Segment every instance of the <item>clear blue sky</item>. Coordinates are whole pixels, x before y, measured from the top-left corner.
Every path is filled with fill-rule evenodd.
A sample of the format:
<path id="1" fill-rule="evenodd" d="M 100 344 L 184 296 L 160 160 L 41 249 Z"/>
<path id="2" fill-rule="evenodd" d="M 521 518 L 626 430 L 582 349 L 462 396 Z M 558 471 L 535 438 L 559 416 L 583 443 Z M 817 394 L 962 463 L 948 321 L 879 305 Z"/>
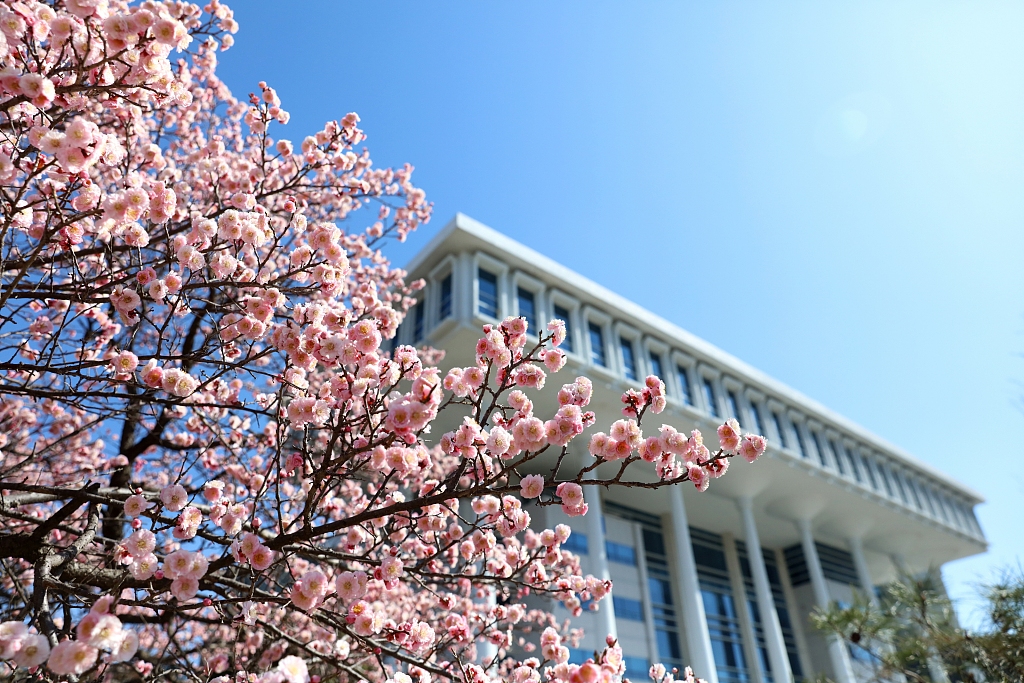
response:
<path id="1" fill-rule="evenodd" d="M 296 140 L 350 111 L 358 112 L 378 164 L 412 163 L 435 208 L 434 222 L 392 255 L 401 264 L 454 214 L 463 211 L 702 336 L 976 488 L 989 499 L 978 511 L 992 548 L 987 555 L 950 564 L 944 572 L 954 598 L 970 595 L 974 586 L 1024 559 L 1024 459 L 1022 451 L 1024 376 L 1024 51 L 1024 5 L 1017 3 L 691 3 L 229 2 L 242 26 L 234 48 L 222 56 L 221 74 L 239 97 L 264 79 L 277 89 L 292 117 L 285 136 Z"/>

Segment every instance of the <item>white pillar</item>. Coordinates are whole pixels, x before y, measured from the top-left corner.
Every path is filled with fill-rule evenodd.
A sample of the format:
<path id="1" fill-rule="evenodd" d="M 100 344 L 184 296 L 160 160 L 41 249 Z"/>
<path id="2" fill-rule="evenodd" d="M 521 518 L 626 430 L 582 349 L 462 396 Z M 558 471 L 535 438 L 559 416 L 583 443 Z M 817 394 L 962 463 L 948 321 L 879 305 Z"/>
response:
<path id="1" fill-rule="evenodd" d="M 477 644 L 477 658 L 479 663 L 487 669 L 494 661 L 498 654 L 498 647 L 486 638 L 479 638 Z M 493 608 L 496 604 L 496 594 L 493 587 L 484 587 L 485 595 L 481 602 L 489 608 Z"/>
<path id="2" fill-rule="evenodd" d="M 812 585 L 816 605 L 822 609 L 827 608 L 830 601 L 825 579 L 813 538 L 810 520 L 801 518 L 798 523 L 801 536 L 802 547 Z M 833 669 L 833 673 L 839 683 L 856 683 L 849 657 L 843 641 L 836 635 L 827 636 L 829 648 L 829 654 Z"/>
<path id="3" fill-rule="evenodd" d="M 611 580 L 607 557 L 603 524 L 603 515 L 599 486 L 589 485 L 584 487 L 584 495 L 589 507 L 586 517 L 586 524 L 588 540 L 588 553 L 590 561 L 590 569 L 593 576 L 604 581 Z M 617 640 L 617 629 L 612 595 L 609 594 L 599 602 L 597 614 L 601 641 L 595 648 L 599 651 L 604 647 L 604 637 L 609 634 Z M 585 479 L 596 479 L 596 469 L 586 473 Z"/>
<path id="4" fill-rule="evenodd" d="M 659 661 L 659 655 L 657 649 L 657 638 L 653 612 L 653 605 L 651 597 L 646 560 L 646 554 L 642 526 L 638 523 L 633 523 L 634 543 L 640 580 L 640 585 L 643 604 L 648 650 L 648 661 L 654 663 Z"/>
<path id="5" fill-rule="evenodd" d="M 877 598 L 875 593 L 874 586 L 866 560 L 864 556 L 862 540 L 860 537 L 850 537 L 848 542 L 858 578 L 862 590 L 866 593 L 867 597 L 872 604 L 877 604 Z"/>
<path id="6" fill-rule="evenodd" d="M 744 534 L 750 567 L 759 611 L 765 636 L 766 646 L 773 679 L 776 683 L 793 681 L 793 677 L 777 611 L 771 588 L 756 526 L 751 497 L 744 496 L 736 500 L 743 518 Z"/>
<path id="7" fill-rule="evenodd" d="M 681 582 L 680 599 L 688 652 L 691 661 L 686 664 L 691 666 L 698 677 L 703 678 L 710 683 L 718 683 L 717 672 L 696 567 L 685 508 L 680 485 L 669 487 L 671 506 L 671 514 L 677 563 L 679 568 Z"/>

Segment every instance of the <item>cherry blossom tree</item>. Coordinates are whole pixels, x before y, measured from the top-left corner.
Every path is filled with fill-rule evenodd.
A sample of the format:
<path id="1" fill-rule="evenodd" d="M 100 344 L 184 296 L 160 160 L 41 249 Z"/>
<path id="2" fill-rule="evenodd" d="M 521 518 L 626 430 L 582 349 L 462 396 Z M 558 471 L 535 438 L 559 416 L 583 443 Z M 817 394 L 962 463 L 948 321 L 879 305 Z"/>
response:
<path id="1" fill-rule="evenodd" d="M 664 385 L 656 376 L 623 395 L 623 416 L 589 439 L 590 464 L 574 465 L 568 445 L 599 419 L 587 409 L 592 387 L 585 377 L 565 382 L 555 415 L 536 415 L 530 396 L 564 365 L 564 323 L 552 321 L 530 343 L 521 317 L 482 329 L 474 366 L 440 371 L 438 352 L 392 344 L 417 288 L 380 250 L 430 220 L 431 206 L 412 181 L 412 168 L 376 168 L 364 147 L 358 116 L 349 114 L 296 144 L 270 135 L 289 121 L 274 90 L 265 84 L 241 102 L 216 77 L 217 53 L 230 47 L 237 25 L 226 5 L 170 1 L 6 0 L 0 7 L 0 526 L 0 677 L 20 681 L 152 680 L 287 683 L 315 681 L 617 681 L 625 670 L 615 641 L 582 666 L 566 662 L 574 633 L 543 608 L 557 600 L 579 615 L 582 602 L 607 596 L 611 584 L 581 574 L 578 558 L 561 548 L 570 529 L 532 529 L 530 510 L 556 504 L 572 516 L 588 511 L 581 484 L 654 487 L 691 482 L 703 490 L 736 456 L 756 460 L 766 444 L 731 421 L 719 429 L 717 450 L 666 425 L 644 438 L 643 419 L 665 407 Z M 456 415 L 454 431 L 430 434 L 441 415 Z M 651 668 L 658 682 L 693 675 Z"/>

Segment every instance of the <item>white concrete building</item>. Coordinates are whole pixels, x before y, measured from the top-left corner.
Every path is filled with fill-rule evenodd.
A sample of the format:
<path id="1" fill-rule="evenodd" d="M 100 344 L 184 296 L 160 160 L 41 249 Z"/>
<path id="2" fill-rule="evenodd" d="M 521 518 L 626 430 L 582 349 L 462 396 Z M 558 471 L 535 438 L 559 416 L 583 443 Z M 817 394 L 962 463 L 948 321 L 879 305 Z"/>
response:
<path id="1" fill-rule="evenodd" d="M 532 330 L 556 317 L 567 321 L 568 366 L 550 381 L 535 405 L 539 417 L 555 413 L 557 388 L 577 375 L 587 375 L 596 385 L 591 408 L 608 424 L 620 415 L 620 394 L 655 373 L 667 383 L 668 409 L 654 419 L 682 430 L 701 429 L 713 446 L 716 426 L 727 416 L 735 416 L 745 429 L 766 435 L 770 449 L 755 465 L 737 462 L 703 494 L 688 484 L 656 490 L 587 487 L 592 513 L 570 521 L 556 507 L 534 508 L 535 526 L 568 523 L 575 529 L 568 545 L 582 556 L 585 571 L 614 579 L 613 601 L 575 620 L 588 633 L 576 658 L 600 648 L 604 632 L 616 633 L 627 657 L 627 676 L 642 681 L 651 662 L 690 666 L 713 683 L 780 683 L 826 673 L 841 683 L 853 683 L 866 673 L 851 650 L 838 641 L 828 643 L 806 620 L 814 605 L 851 601 L 854 591 L 868 591 L 894 577 L 897 565 L 916 572 L 986 550 L 986 541 L 972 509 L 983 499 L 975 492 L 841 416 L 686 331 L 505 236 L 460 213 L 409 264 L 410 279 L 423 277 L 428 283 L 399 333 L 399 343 L 427 344 L 448 350 L 443 367 L 471 365 L 481 325 L 512 315 L 526 316 Z M 586 439 L 578 439 L 572 454 L 581 464 L 586 457 Z"/>

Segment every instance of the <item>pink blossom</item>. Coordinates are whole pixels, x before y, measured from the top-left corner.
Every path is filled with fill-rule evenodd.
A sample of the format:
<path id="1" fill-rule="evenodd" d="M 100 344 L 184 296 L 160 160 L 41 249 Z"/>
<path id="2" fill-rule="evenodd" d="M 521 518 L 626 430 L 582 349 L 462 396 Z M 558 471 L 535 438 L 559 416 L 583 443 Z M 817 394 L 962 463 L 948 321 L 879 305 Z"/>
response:
<path id="1" fill-rule="evenodd" d="M 51 651 L 47 663 L 48 667 L 55 673 L 59 675 L 81 675 L 93 667 L 98 657 L 98 650 L 84 643 L 71 640 L 66 640 L 57 644 Z"/>
<path id="2" fill-rule="evenodd" d="M 249 558 L 251 566 L 258 571 L 264 571 L 270 567 L 274 560 L 274 552 L 265 546 L 261 545 L 255 549 Z"/>
<path id="3" fill-rule="evenodd" d="M 751 434 L 747 434 L 744 438 L 739 450 L 740 455 L 748 462 L 754 462 L 766 449 L 766 441 L 763 436 Z"/>
<path id="4" fill-rule="evenodd" d="M 698 491 L 706 491 L 710 482 L 710 479 L 705 469 L 697 465 L 691 464 L 687 466 L 687 475 Z"/>
<path id="5" fill-rule="evenodd" d="M 735 418 L 730 418 L 718 428 L 718 434 L 719 442 L 723 450 L 729 453 L 736 453 L 739 449 L 741 437 L 739 424 Z"/>
<path id="6" fill-rule="evenodd" d="M 284 678 L 287 683 L 309 683 L 310 678 L 305 661 L 298 657 L 293 655 L 289 655 L 281 659 L 278 663 L 277 668 Z"/>
<path id="7" fill-rule="evenodd" d="M 161 490 L 159 496 L 166 509 L 172 512 L 176 512 L 182 510 L 188 502 L 188 496 L 184 487 L 178 484 L 174 484 L 165 487 Z"/>
<path id="8" fill-rule="evenodd" d="M 15 665 L 21 668 L 31 668 L 39 666 L 46 661 L 49 656 L 51 651 L 49 643 L 46 637 L 40 634 L 27 634 L 21 640 L 20 648 L 13 654 L 13 658 Z"/>
<path id="9" fill-rule="evenodd" d="M 526 498 L 530 499 L 539 497 L 543 493 L 544 485 L 544 477 L 540 475 L 526 475 L 521 482 L 521 495 Z"/>

